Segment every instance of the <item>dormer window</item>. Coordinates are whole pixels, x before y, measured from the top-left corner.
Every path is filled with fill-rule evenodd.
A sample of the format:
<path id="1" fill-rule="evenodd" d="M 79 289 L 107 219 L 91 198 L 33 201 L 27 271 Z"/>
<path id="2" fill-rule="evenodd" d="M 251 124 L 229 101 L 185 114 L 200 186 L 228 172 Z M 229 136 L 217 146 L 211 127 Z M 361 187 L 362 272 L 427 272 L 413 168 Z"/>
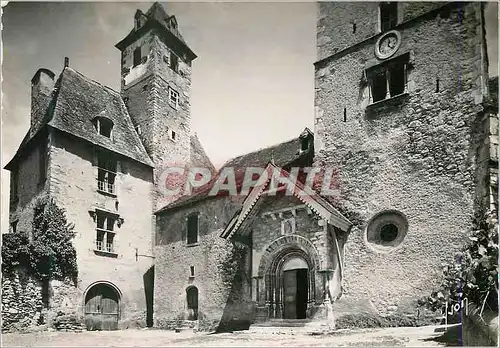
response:
<path id="1" fill-rule="evenodd" d="M 301 141 L 301 152 L 307 151 L 309 148 L 309 139 L 307 138 L 302 138 Z"/>
<path id="2" fill-rule="evenodd" d="M 397 25 L 398 16 L 397 9 L 397 2 L 382 2 L 380 5 L 380 24 L 381 32 L 389 31 Z"/>
<path id="3" fill-rule="evenodd" d="M 175 16 L 172 16 L 169 21 L 170 25 L 172 29 L 177 29 L 177 22 Z"/>
<path id="4" fill-rule="evenodd" d="M 94 126 L 99 134 L 104 136 L 111 139 L 113 127 L 113 122 L 109 119 L 105 117 L 97 117 L 93 120 Z"/>

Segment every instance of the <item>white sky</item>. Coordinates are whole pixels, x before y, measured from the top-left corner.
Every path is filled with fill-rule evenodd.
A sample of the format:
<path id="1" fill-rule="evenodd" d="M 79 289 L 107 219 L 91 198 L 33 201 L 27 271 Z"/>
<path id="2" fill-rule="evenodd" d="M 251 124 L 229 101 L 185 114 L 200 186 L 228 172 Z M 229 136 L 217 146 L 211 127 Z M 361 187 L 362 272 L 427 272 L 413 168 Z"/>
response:
<path id="1" fill-rule="evenodd" d="M 314 112 L 314 62 L 316 58 L 316 3 L 309 2 L 266 2 L 224 2 L 212 3 L 176 2 L 162 3 L 169 15 L 176 15 L 182 35 L 198 57 L 193 63 L 191 108 L 192 127 L 197 133 L 207 153 L 216 167 L 232 157 L 296 137 L 306 126 L 313 130 Z M 2 167 L 12 158 L 29 127 L 30 119 L 30 80 L 39 67 L 49 68 L 58 75 L 62 69 L 65 55 L 70 58 L 70 66 L 87 76 L 118 90 L 120 81 L 120 52 L 113 46 L 128 34 L 133 26 L 133 17 L 136 9 L 147 10 L 152 3 L 10 3 L 3 8 L 2 117 Z M 497 62 L 498 11 L 496 3 L 492 3 L 486 14 L 489 24 L 487 34 L 488 44 L 495 49 L 489 51 L 490 61 Z M 8 230 L 9 172 L 2 169 L 2 187 L 1 207 L 2 233 Z M 497 75 L 498 66 L 495 62 L 490 68 L 492 77 Z"/>

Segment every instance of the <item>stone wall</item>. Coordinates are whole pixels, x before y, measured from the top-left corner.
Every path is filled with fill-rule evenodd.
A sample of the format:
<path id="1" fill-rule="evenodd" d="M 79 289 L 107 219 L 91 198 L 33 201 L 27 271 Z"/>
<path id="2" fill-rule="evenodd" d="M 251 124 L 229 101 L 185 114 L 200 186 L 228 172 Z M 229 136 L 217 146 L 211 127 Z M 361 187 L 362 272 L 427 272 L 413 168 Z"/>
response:
<path id="1" fill-rule="evenodd" d="M 118 289 L 120 300 L 120 317 L 119 326 L 123 328 L 130 327 L 145 326 L 148 318 L 147 304 L 151 299 L 152 293 L 146 295 L 145 290 L 150 288 L 148 275 L 153 265 L 151 232 L 153 228 L 151 189 L 152 191 L 152 169 L 146 166 L 124 157 L 118 157 L 118 167 L 115 181 L 116 197 L 97 192 L 97 172 L 95 152 L 91 144 L 56 132 L 54 138 L 51 161 L 50 194 L 60 206 L 65 208 L 68 221 L 75 224 L 76 235 L 74 240 L 79 271 L 78 295 L 68 297 L 75 313 L 83 314 L 84 310 L 85 293 L 92 286 L 100 282 L 112 283 Z M 96 250 L 96 222 L 93 216 L 97 208 L 110 212 L 123 219 L 123 223 L 119 226 L 115 225 L 114 253 L 100 252 Z"/>
<path id="2" fill-rule="evenodd" d="M 236 250 L 234 245 L 219 236 L 223 228 L 235 212 L 235 206 L 225 198 L 209 198 L 184 208 L 162 213 L 158 216 L 156 245 L 154 249 L 155 258 L 154 319 L 155 327 L 164 328 L 174 328 L 180 325 L 187 317 L 186 289 L 192 285 L 198 289 L 199 329 L 211 331 L 221 329 L 233 320 L 240 321 L 249 320 L 251 308 L 247 304 L 249 285 L 246 280 L 250 278 L 248 266 L 243 259 L 245 254 Z M 187 246 L 186 235 L 187 216 L 195 212 L 200 213 L 198 243 Z M 190 267 L 194 267 L 194 276 L 191 276 Z M 235 267 L 240 262 L 241 266 Z"/>
<path id="3" fill-rule="evenodd" d="M 25 155 L 18 163 L 17 167 L 11 170 L 10 211 L 9 219 L 10 225 L 10 231 L 13 231 L 12 226 L 12 222 L 17 222 L 16 231 L 20 231 L 28 233 L 31 231 L 31 226 L 33 218 L 33 210 L 36 200 L 48 192 L 48 181 L 41 177 L 42 171 L 40 167 L 44 164 L 40 157 L 44 151 L 47 157 L 46 168 L 46 178 L 50 173 L 50 168 L 49 164 L 50 158 L 50 141 L 41 140 L 45 133 L 34 139 L 32 146 L 26 149 Z M 17 175 L 17 197 L 13 197 L 13 186 L 16 182 L 15 178 Z"/>
<path id="4" fill-rule="evenodd" d="M 359 4 L 341 3 L 321 3 L 318 24 L 318 57 L 323 58 L 333 53 L 331 46 L 337 43 L 341 47 L 356 43 L 352 48 L 316 64 L 316 101 L 315 134 L 316 164 L 338 168 L 340 173 L 339 184 L 345 209 L 357 214 L 360 220 L 351 232 L 345 248 L 344 293 L 336 312 L 357 307 L 384 315 L 390 312 L 400 312 L 415 316 L 417 312 L 415 299 L 426 294 L 438 284 L 441 274 L 441 264 L 449 262 L 467 239 L 474 212 L 474 176 L 478 149 L 481 143 L 481 105 L 486 61 L 481 59 L 483 51 L 480 4 L 464 4 L 461 12 L 451 4 L 442 12 L 415 19 L 395 29 L 400 30 L 402 43 L 396 55 L 408 53 L 411 67 L 408 78 L 408 94 L 367 106 L 364 100 L 367 86 L 363 85 L 364 69 L 379 63 L 374 54 L 375 40 L 356 40 L 348 42 L 345 35 L 336 34 L 335 27 L 349 25 L 351 18 L 337 15 L 337 6 L 359 8 Z M 408 221 L 408 231 L 403 243 L 392 251 L 384 253 L 373 250 L 366 242 L 365 230 L 370 219 L 379 212 L 393 209 L 405 214 Z M 351 11 L 369 22 L 378 20 L 374 5 L 367 5 L 365 12 Z M 437 77 L 440 87 L 436 88 Z"/>
<path id="5" fill-rule="evenodd" d="M 42 297 L 42 283 L 32 277 L 23 269 L 18 269 L 10 274 L 2 273 L 2 332 L 15 331 L 25 331 L 33 328 L 46 322 L 46 314 Z"/>

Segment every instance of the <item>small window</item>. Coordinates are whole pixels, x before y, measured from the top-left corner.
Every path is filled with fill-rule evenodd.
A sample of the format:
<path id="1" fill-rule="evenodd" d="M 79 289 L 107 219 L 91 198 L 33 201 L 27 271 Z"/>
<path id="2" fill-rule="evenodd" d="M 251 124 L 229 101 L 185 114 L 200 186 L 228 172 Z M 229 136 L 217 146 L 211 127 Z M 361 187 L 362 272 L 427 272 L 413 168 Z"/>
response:
<path id="1" fill-rule="evenodd" d="M 178 108 L 179 100 L 179 93 L 173 89 L 169 87 L 169 104 L 176 109 Z"/>
<path id="2" fill-rule="evenodd" d="M 111 139 L 113 127 L 113 122 L 109 119 L 105 117 L 96 117 L 93 121 L 94 126 L 99 134 L 104 136 Z"/>
<path id="3" fill-rule="evenodd" d="M 397 238 L 398 234 L 398 228 L 395 224 L 391 223 L 386 224 L 381 227 L 380 231 L 380 237 L 381 241 L 385 243 L 389 243 L 393 241 Z"/>
<path id="4" fill-rule="evenodd" d="M 178 56 L 175 54 L 176 53 L 170 52 L 170 68 L 176 72 L 178 72 L 179 64 L 178 60 Z"/>
<path id="5" fill-rule="evenodd" d="M 398 13 L 397 12 L 397 2 L 382 2 L 380 5 L 380 19 L 381 31 L 384 32 L 390 30 L 396 26 L 397 24 Z"/>
<path id="6" fill-rule="evenodd" d="M 408 227 L 408 223 L 406 217 L 402 214 L 396 211 L 386 211 L 376 215 L 369 221 L 366 232 L 366 241 L 371 248 L 377 251 L 389 251 L 393 248 L 399 246 L 403 241 L 407 233 Z"/>
<path id="7" fill-rule="evenodd" d="M 406 55 L 402 58 L 397 58 L 396 60 L 390 61 L 386 64 L 374 68 L 367 71 L 367 77 L 370 88 L 371 96 L 371 102 L 375 103 L 382 100 L 391 98 L 406 92 L 407 88 L 407 73 L 408 67 Z"/>
<path id="8" fill-rule="evenodd" d="M 190 266 L 190 277 L 194 277 L 195 275 L 195 270 L 194 266 Z"/>
<path id="9" fill-rule="evenodd" d="M 188 217 L 187 224 L 187 244 L 196 244 L 198 241 L 199 218 L 198 214 L 193 214 Z"/>
<path id="10" fill-rule="evenodd" d="M 96 244 L 95 248 L 99 251 L 103 251 L 111 253 L 115 253 L 115 245 L 114 241 L 115 237 L 114 226 L 117 219 L 113 216 L 102 212 L 96 211 Z"/>
<path id="11" fill-rule="evenodd" d="M 138 125 L 134 127 L 135 130 L 138 135 L 141 135 L 141 129 L 140 125 Z"/>
<path id="12" fill-rule="evenodd" d="M 186 290 L 187 294 L 188 319 L 189 320 L 197 320 L 198 318 L 198 290 L 195 286 L 191 286 Z"/>
<path id="13" fill-rule="evenodd" d="M 111 156 L 103 153 L 99 153 L 97 161 L 98 170 L 97 179 L 97 187 L 98 191 L 114 195 L 116 192 L 115 188 L 115 184 L 117 165 L 117 161 Z"/>
<path id="14" fill-rule="evenodd" d="M 306 138 L 302 138 L 301 141 L 301 151 L 307 151 L 309 148 L 309 140 L 306 136 Z"/>
<path id="15" fill-rule="evenodd" d="M 17 219 L 15 222 L 14 220 L 11 224 L 11 229 L 13 233 L 16 233 L 17 231 L 17 227 L 18 223 Z"/>
<path id="16" fill-rule="evenodd" d="M 141 47 L 137 47 L 133 52 L 133 65 L 134 67 L 140 64 L 141 64 L 142 55 L 141 52 Z"/>
<path id="17" fill-rule="evenodd" d="M 171 130 L 170 135 L 171 140 L 175 141 L 177 140 L 177 136 L 175 131 Z"/>

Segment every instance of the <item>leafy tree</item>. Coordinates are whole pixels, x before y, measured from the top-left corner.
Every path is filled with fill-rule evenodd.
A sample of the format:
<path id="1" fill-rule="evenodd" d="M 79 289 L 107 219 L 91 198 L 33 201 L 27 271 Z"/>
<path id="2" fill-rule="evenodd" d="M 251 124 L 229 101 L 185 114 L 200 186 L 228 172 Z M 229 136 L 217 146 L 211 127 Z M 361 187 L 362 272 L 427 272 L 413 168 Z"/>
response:
<path id="1" fill-rule="evenodd" d="M 496 212 L 492 211 L 486 215 L 486 217 L 476 222 L 475 227 L 470 237 L 470 241 L 457 256 L 455 263 L 446 265 L 443 270 L 443 280 L 439 288 L 435 291 L 427 298 L 422 299 L 420 303 L 433 310 L 437 310 L 444 307 L 445 303 L 450 300 L 459 301 L 465 298 L 470 302 L 475 304 L 483 309 L 487 305 L 491 310 L 498 311 L 498 276 L 499 272 L 498 263 L 499 250 L 498 239 L 498 221 L 496 216 Z"/>
<path id="2" fill-rule="evenodd" d="M 75 234 L 74 225 L 67 222 L 65 211 L 57 206 L 53 200 L 45 197 L 38 200 L 35 204 L 32 226 L 31 241 L 26 233 L 22 232 L 4 234 L 2 246 L 2 270 L 11 271 L 17 266 L 22 266 L 26 268 L 37 278 L 43 281 L 54 279 L 61 280 L 71 279 L 76 282 L 78 274 L 76 251 L 72 243 Z"/>
<path id="3" fill-rule="evenodd" d="M 18 266 L 29 266 L 30 251 L 29 244 L 29 240 L 27 234 L 22 232 L 17 233 L 11 233 L 3 234 L 2 239 L 2 271 L 7 273 L 11 272 Z"/>

